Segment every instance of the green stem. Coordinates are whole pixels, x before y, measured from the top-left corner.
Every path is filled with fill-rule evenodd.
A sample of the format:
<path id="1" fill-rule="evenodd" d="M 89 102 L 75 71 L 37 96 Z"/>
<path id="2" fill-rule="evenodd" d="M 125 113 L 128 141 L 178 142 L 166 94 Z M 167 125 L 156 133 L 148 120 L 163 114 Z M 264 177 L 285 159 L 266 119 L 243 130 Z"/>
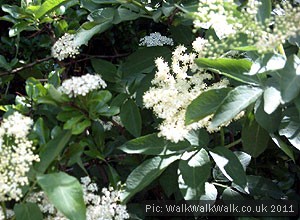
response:
<path id="1" fill-rule="evenodd" d="M 37 181 L 35 180 L 32 185 L 29 189 L 24 197 L 23 196 L 22 203 L 26 201 L 27 198 L 31 193 L 35 187 L 37 183 Z"/>
<path id="2" fill-rule="evenodd" d="M 240 143 L 241 143 L 242 139 L 241 138 L 227 145 L 225 145 L 226 148 L 230 148 Z"/>
<path id="3" fill-rule="evenodd" d="M 224 129 L 223 126 L 220 130 L 220 145 L 223 146 L 225 145 L 225 136 Z"/>
<path id="4" fill-rule="evenodd" d="M 7 213 L 5 203 L 3 200 L 1 203 L 2 210 L 4 215 L 4 219 L 7 220 Z"/>

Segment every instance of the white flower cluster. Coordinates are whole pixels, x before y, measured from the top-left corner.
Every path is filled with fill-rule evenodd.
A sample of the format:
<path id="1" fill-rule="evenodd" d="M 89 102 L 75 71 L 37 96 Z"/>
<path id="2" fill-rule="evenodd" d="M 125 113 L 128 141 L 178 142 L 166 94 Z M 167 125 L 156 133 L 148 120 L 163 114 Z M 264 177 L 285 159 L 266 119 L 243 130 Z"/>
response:
<path id="1" fill-rule="evenodd" d="M 208 85 L 204 82 L 213 79 L 212 75 L 205 72 L 197 71 L 197 67 L 194 61 L 196 54 L 192 53 L 189 54 L 185 53 L 186 49 L 184 46 L 178 46 L 173 53 L 171 66 L 161 58 L 157 58 L 155 62 L 158 69 L 152 82 L 152 87 L 144 94 L 143 99 L 144 106 L 147 108 L 151 108 L 159 118 L 163 119 L 163 121 L 159 126 L 159 136 L 162 136 L 171 141 L 176 143 L 183 140 L 191 130 L 209 126 L 211 117 L 211 115 L 199 121 L 186 126 L 185 123 L 185 115 L 187 107 L 190 103 L 204 91 L 212 89 L 227 87 L 229 83 L 227 79 L 224 79 L 218 82 Z M 198 39 L 198 43 L 192 44 L 199 46 L 199 41 L 201 44 L 204 42 Z M 189 72 L 194 74 L 190 76 Z"/>
<path id="2" fill-rule="evenodd" d="M 51 49 L 52 55 L 55 59 L 56 58 L 61 61 L 69 57 L 75 58 L 75 55 L 79 54 L 79 46 L 76 45 L 74 40 L 75 38 L 73 34 L 65 33 L 62 37 L 58 39 L 52 47 Z"/>
<path id="3" fill-rule="evenodd" d="M 115 190 L 110 187 L 109 189 L 105 188 L 102 189 L 102 196 L 97 194 L 98 188 L 96 184 L 91 182 L 91 180 L 88 176 L 81 178 L 81 180 L 83 191 L 84 201 L 87 207 L 86 218 L 88 220 L 121 220 L 130 218 L 128 212 L 127 214 L 126 206 L 119 204 L 121 191 Z M 44 215 L 44 220 L 67 220 L 67 218 L 53 206 L 47 198 L 44 192 L 41 191 L 33 194 L 28 197 L 26 202 L 32 202 L 38 204 L 39 207 Z"/>
<path id="4" fill-rule="evenodd" d="M 140 39 L 140 43 L 139 46 L 144 46 L 148 47 L 161 46 L 168 45 L 173 46 L 174 44 L 173 39 L 171 38 L 165 37 L 167 36 L 163 36 L 158 32 L 153 32 L 155 33 L 150 33 L 150 35 Z"/>
<path id="5" fill-rule="evenodd" d="M 62 84 L 58 89 L 58 90 L 67 95 L 71 98 L 76 97 L 80 95 L 82 96 L 86 96 L 87 94 L 93 90 L 99 89 L 102 88 L 106 88 L 107 85 L 100 75 L 97 75 L 87 74 L 79 77 L 73 76 L 72 78 L 65 80 Z"/>
<path id="6" fill-rule="evenodd" d="M 27 135 L 29 134 L 31 127 L 34 121 L 28 117 L 24 116 L 17 112 L 15 112 L 2 121 L 0 128 L 0 201 L 6 201 L 14 199 L 18 201 L 22 197 L 22 193 L 21 186 L 28 185 L 28 179 L 26 175 L 34 161 L 39 161 L 39 157 L 33 153 L 35 149 L 32 142 L 27 139 Z"/>
<path id="7" fill-rule="evenodd" d="M 208 29 L 211 27 L 214 29 L 219 39 L 222 39 L 230 35 L 235 33 L 235 29 L 234 28 L 233 23 L 238 21 L 233 21 L 229 19 L 230 17 L 230 11 L 226 10 L 224 6 L 224 1 L 222 0 L 203 0 L 199 1 L 199 6 L 198 11 L 195 15 L 199 18 L 194 21 L 194 24 L 196 28 L 201 28 Z M 227 0 L 226 3 L 227 5 L 235 3 L 232 1 L 234 0 Z"/>

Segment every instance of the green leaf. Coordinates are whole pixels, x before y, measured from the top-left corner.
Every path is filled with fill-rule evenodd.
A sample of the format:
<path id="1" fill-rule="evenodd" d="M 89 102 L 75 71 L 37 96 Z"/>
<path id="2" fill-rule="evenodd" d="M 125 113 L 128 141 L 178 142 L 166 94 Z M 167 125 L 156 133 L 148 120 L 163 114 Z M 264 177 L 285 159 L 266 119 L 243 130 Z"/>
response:
<path id="1" fill-rule="evenodd" d="M 271 133 L 277 131 L 281 121 L 282 115 L 281 117 L 282 112 L 281 108 L 277 108 L 275 111 L 270 114 L 267 114 L 264 110 L 264 105 L 265 107 L 264 100 L 265 99 L 260 99 L 262 100 L 258 100 L 255 104 L 255 119 L 259 125 L 265 129 L 267 131 Z M 275 103 L 278 100 L 274 100 Z"/>
<path id="2" fill-rule="evenodd" d="M 115 24 L 121 23 L 121 22 L 125 21 L 129 21 L 134 20 L 140 17 L 140 14 L 122 6 L 117 8 L 113 22 Z"/>
<path id="3" fill-rule="evenodd" d="M 279 135 L 284 136 L 285 136 L 292 145 L 299 150 L 300 150 L 300 121 L 292 118 L 284 118 L 283 121 L 282 126 L 285 126 L 279 130 Z"/>
<path id="4" fill-rule="evenodd" d="M 51 203 L 61 212 L 68 218 L 71 220 L 86 220 L 86 209 L 85 204 L 83 198 L 83 193 L 82 188 L 80 184 L 77 179 L 62 172 L 58 172 L 60 173 L 55 173 L 43 175 L 37 177 L 37 181 L 40 186 L 46 194 Z"/>
<path id="5" fill-rule="evenodd" d="M 83 119 L 84 119 L 84 116 L 82 115 L 78 115 L 80 116 L 73 117 L 66 121 L 67 122 L 63 125 L 65 126 L 62 128 L 66 130 L 71 129 L 78 123 Z"/>
<path id="6" fill-rule="evenodd" d="M 49 12 L 55 9 L 60 6 L 60 5 L 65 4 L 70 1 L 72 0 L 47 0 L 35 11 L 35 15 L 36 19 L 39 19 L 45 15 Z"/>
<path id="7" fill-rule="evenodd" d="M 239 113 L 246 108 L 260 97 L 263 91 L 263 90 L 257 87 L 245 86 L 239 86 L 234 89 L 228 93 L 228 94 L 220 105 L 216 111 L 214 116 L 209 127 L 214 128 L 216 128 L 224 123 L 228 122 L 232 119 Z"/>
<path id="8" fill-rule="evenodd" d="M 243 149 L 249 154 L 253 157 L 255 158 L 257 157 L 265 151 L 268 146 L 269 136 L 268 132 L 263 129 L 256 121 L 254 118 L 254 115 L 252 115 L 247 118 L 242 130 L 242 135 Z"/>
<path id="9" fill-rule="evenodd" d="M 270 71 L 273 71 L 281 69 L 285 66 L 286 60 L 286 59 L 283 55 L 277 54 L 267 54 L 262 57 L 260 57 L 252 64 L 251 69 L 249 73 L 245 73 L 248 75 L 253 75 Z"/>
<path id="10" fill-rule="evenodd" d="M 16 203 L 14 207 L 14 212 L 17 220 L 33 220 L 31 219 L 38 220 L 42 220 L 43 218 L 42 212 L 40 210 L 37 204 L 31 203 Z"/>
<path id="11" fill-rule="evenodd" d="M 118 79 L 117 70 L 116 66 L 112 64 L 112 63 L 105 60 L 99 59 L 91 59 L 91 63 L 94 69 L 97 73 L 101 75 L 101 76 L 105 81 L 112 82 L 116 82 Z"/>
<path id="12" fill-rule="evenodd" d="M 171 34 L 174 41 L 175 42 L 179 44 L 187 45 L 191 44 L 194 39 L 194 36 L 192 28 L 189 26 L 179 25 L 177 26 L 171 26 L 170 29 Z M 171 8 L 172 12 L 174 8 L 171 5 Z"/>
<path id="13" fill-rule="evenodd" d="M 113 167 L 108 164 L 107 163 L 108 168 L 106 170 L 110 184 L 115 188 L 117 188 L 118 184 L 119 180 L 120 182 L 120 177 L 117 172 Z"/>
<path id="14" fill-rule="evenodd" d="M 281 79 L 280 81 L 281 85 L 281 92 L 282 100 L 286 103 L 291 101 L 298 96 L 298 95 L 300 91 L 300 59 L 295 55 L 289 57 L 284 68 L 278 71 L 280 75 Z"/>
<path id="15" fill-rule="evenodd" d="M 4 56 L 2 55 L 0 55 L 0 68 L 2 68 L 6 70 L 6 71 L 10 71 L 12 69 L 8 62 L 6 60 Z"/>
<path id="16" fill-rule="evenodd" d="M 182 153 L 187 150 L 190 146 L 189 142 L 185 141 L 177 143 L 174 143 L 157 136 L 156 132 L 155 134 L 152 134 L 140 137 L 129 141 L 119 147 L 119 149 L 129 154 L 134 154 L 155 155 L 165 155 Z"/>
<path id="17" fill-rule="evenodd" d="M 179 163 L 178 174 L 178 181 L 179 187 L 183 196 L 185 200 L 200 200 L 201 195 L 205 194 L 205 183 L 210 176 L 211 172 L 211 164 L 209 156 L 206 150 L 202 148 L 199 152 L 192 151 L 194 152 L 188 152 L 184 153 Z"/>
<path id="18" fill-rule="evenodd" d="M 108 4 L 119 3 L 120 0 L 92 0 L 92 2 L 99 4 Z"/>
<path id="19" fill-rule="evenodd" d="M 271 114 L 277 109 L 281 102 L 281 95 L 279 90 L 276 89 L 278 88 L 272 87 L 267 87 L 265 90 L 263 95 L 264 99 L 264 110 L 267 114 Z"/>
<path id="20" fill-rule="evenodd" d="M 280 189 L 275 183 L 268 179 L 260 176 L 256 176 L 250 175 L 251 176 L 247 176 L 247 184 L 250 195 L 255 196 L 257 196 L 263 198 L 267 197 L 271 197 L 275 199 L 281 199 L 284 195 Z"/>
<path id="21" fill-rule="evenodd" d="M 127 201 L 138 192 L 142 190 L 147 186 L 155 179 L 172 163 L 180 158 L 178 154 L 173 156 L 166 157 L 158 156 L 154 157 L 145 161 L 131 172 L 126 181 L 126 185 L 125 192 L 122 194 L 121 199 L 123 203 L 129 202 Z"/>
<path id="22" fill-rule="evenodd" d="M 220 104 L 227 95 L 231 89 L 229 88 L 222 88 L 220 89 L 213 89 L 206 91 L 202 93 L 195 99 L 191 102 L 187 108 L 186 112 L 185 121 L 187 125 L 192 124 L 190 123 L 196 122 L 202 119 L 207 116 L 212 114 L 216 111 Z"/>
<path id="23" fill-rule="evenodd" d="M 39 144 L 41 145 L 45 145 L 49 139 L 50 133 L 49 129 L 48 128 L 45 124 L 43 118 L 40 117 L 35 123 L 33 127 L 33 132 L 34 130 L 35 134 L 37 134 L 39 140 Z"/>
<path id="24" fill-rule="evenodd" d="M 167 197 L 169 197 L 174 193 L 178 191 L 179 191 L 178 186 L 178 176 L 177 172 L 178 168 L 178 164 L 176 161 L 169 166 L 167 168 L 162 174 L 159 178 L 159 183 L 165 193 L 166 193 Z"/>
<path id="25" fill-rule="evenodd" d="M 91 126 L 91 121 L 88 119 L 86 119 L 78 123 L 74 126 L 72 128 L 72 134 L 75 135 L 81 134 L 84 130 L 85 132 L 85 129 Z"/>
<path id="26" fill-rule="evenodd" d="M 281 140 L 281 138 L 273 134 L 270 134 L 270 136 L 275 144 L 288 156 L 295 162 L 294 152 L 293 152 L 292 148 Z"/>
<path id="27" fill-rule="evenodd" d="M 265 0 L 258 2 L 260 3 L 258 7 L 258 11 L 256 16 L 258 21 L 259 21 L 264 24 L 266 21 L 266 19 L 270 18 L 272 9 L 272 1 L 270 0 Z"/>
<path id="28" fill-rule="evenodd" d="M 111 27 L 112 25 L 111 21 L 109 20 L 107 21 L 99 24 L 96 22 L 87 22 L 82 25 L 77 31 L 75 34 L 74 42 L 74 46 L 75 45 L 79 47 L 84 44 L 87 45 L 88 42 L 94 35 L 99 34 L 105 31 Z M 89 27 L 89 29 L 86 29 L 87 24 Z"/>
<path id="29" fill-rule="evenodd" d="M 250 71 L 252 63 L 249 61 L 245 59 L 238 59 L 220 58 L 216 59 L 202 58 L 197 58 L 195 62 L 200 68 L 213 69 L 220 71 L 220 73 L 226 76 L 234 79 L 238 81 L 252 85 L 259 85 L 259 80 L 256 76 L 252 76 L 244 75 Z"/>
<path id="30" fill-rule="evenodd" d="M 219 168 L 222 172 L 229 180 L 243 188 L 247 187 L 246 186 L 247 181 L 246 180 L 246 176 L 245 172 L 241 163 L 235 154 L 231 151 L 224 147 L 216 147 L 209 152 L 213 159 L 216 163 Z"/>
<path id="31" fill-rule="evenodd" d="M 71 137 L 71 131 L 69 131 L 63 130 L 65 131 L 61 131 L 55 138 L 51 140 L 41 149 L 40 156 L 40 162 L 35 165 L 35 167 L 39 172 L 44 173 L 47 169 L 49 166 L 62 151 L 68 142 Z"/>
<path id="32" fill-rule="evenodd" d="M 53 100 L 59 103 L 61 103 L 68 102 L 69 100 L 67 96 L 59 91 L 52 85 L 50 84 L 48 88 L 48 93 Z"/>
<path id="33" fill-rule="evenodd" d="M 251 156 L 248 154 L 242 151 L 234 151 L 233 153 L 237 156 L 243 167 L 244 171 L 246 171 L 247 166 L 250 164 L 251 160 Z"/>
<path id="34" fill-rule="evenodd" d="M 133 100 L 129 99 L 123 104 L 123 105 L 121 108 L 120 117 L 122 122 L 125 127 L 133 136 L 137 137 L 141 135 L 142 123 L 142 121 L 139 109 L 135 102 Z"/>
<path id="35" fill-rule="evenodd" d="M 155 65 L 154 60 L 158 57 L 168 57 L 171 55 L 171 51 L 168 48 L 164 47 L 149 47 L 147 48 L 143 48 L 138 50 L 130 55 L 122 66 L 123 74 L 124 77 L 127 77 L 141 73 L 149 73 L 154 69 Z"/>

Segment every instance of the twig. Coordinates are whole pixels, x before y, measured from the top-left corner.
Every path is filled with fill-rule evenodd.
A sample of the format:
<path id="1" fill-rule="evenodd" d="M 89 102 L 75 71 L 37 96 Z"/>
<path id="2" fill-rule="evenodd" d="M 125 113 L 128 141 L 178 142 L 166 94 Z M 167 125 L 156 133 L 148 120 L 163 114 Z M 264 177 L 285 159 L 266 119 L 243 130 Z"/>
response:
<path id="1" fill-rule="evenodd" d="M 1 72 L 0 75 L 1 76 L 9 75 L 14 74 L 28 68 L 35 66 L 37 64 L 47 61 L 51 59 L 53 59 L 53 57 L 47 57 L 39 60 L 37 60 L 33 62 L 18 68 L 11 70 L 12 71 Z"/>

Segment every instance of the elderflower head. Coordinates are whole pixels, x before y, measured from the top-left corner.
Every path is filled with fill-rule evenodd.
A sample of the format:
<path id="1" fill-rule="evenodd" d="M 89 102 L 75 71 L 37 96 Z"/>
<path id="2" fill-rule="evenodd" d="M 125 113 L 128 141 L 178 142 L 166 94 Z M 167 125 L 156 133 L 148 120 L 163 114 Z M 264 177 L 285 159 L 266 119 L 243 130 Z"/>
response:
<path id="1" fill-rule="evenodd" d="M 165 36 L 163 36 L 158 32 L 153 32 L 155 33 L 150 33 L 150 35 L 140 39 L 140 43 L 139 46 L 153 47 L 154 46 L 161 46 L 168 45 L 173 46 L 174 43 L 172 38 L 169 38 Z"/>
<path id="2" fill-rule="evenodd" d="M 21 187 L 28 184 L 28 179 L 26 175 L 34 161 L 39 161 L 39 157 L 33 153 L 34 147 L 32 142 L 27 139 L 30 129 L 34 121 L 28 117 L 24 116 L 17 112 L 15 112 L 3 120 L 0 127 L 0 201 L 6 201 L 14 199 L 19 200 L 22 196 L 22 192 Z"/>
<path id="3" fill-rule="evenodd" d="M 163 119 L 163 122 L 158 127 L 160 131 L 157 135 L 162 136 L 171 141 L 176 143 L 183 140 L 192 130 L 209 126 L 211 117 L 211 115 L 199 121 L 185 126 L 185 115 L 187 107 L 191 102 L 203 92 L 211 89 L 227 87 L 229 83 L 227 79 L 224 79 L 208 86 L 205 81 L 210 81 L 213 77 L 212 75 L 201 71 L 195 72 L 191 77 L 187 73 L 195 71 L 194 59 L 196 58 L 196 54 L 192 53 L 185 53 L 186 49 L 183 45 L 177 47 L 173 53 L 171 66 L 161 58 L 157 58 L 155 62 L 157 67 L 157 71 L 153 80 L 152 81 L 152 86 L 148 91 L 144 93 L 143 100 L 144 106 L 147 108 L 152 109 L 159 118 Z"/>
<path id="4" fill-rule="evenodd" d="M 75 58 L 75 55 L 79 54 L 79 46 L 76 45 L 74 40 L 75 38 L 73 34 L 65 33 L 62 37 L 58 39 L 52 47 L 51 49 L 52 55 L 55 59 L 56 58 L 61 61 L 69 57 Z"/>
<path id="5" fill-rule="evenodd" d="M 106 88 L 107 85 L 100 75 L 97 75 L 87 74 L 79 77 L 73 76 L 72 78 L 65 80 L 62 84 L 58 89 L 58 90 L 67 95 L 71 98 L 76 97 L 80 95 L 82 96 L 86 96 L 89 92 L 102 88 Z"/>
<path id="6" fill-rule="evenodd" d="M 81 179 L 81 184 L 83 191 L 83 196 L 86 207 L 86 220 L 121 220 L 130 218 L 128 212 L 127 214 L 126 206 L 119 204 L 120 200 L 121 190 L 115 190 L 111 187 L 102 189 L 101 192 L 102 195 L 98 195 L 99 190 L 97 185 L 91 181 L 91 179 L 87 176 L 82 178 Z M 44 220 L 66 220 L 68 219 L 51 204 L 46 195 L 43 191 L 39 192 L 33 193 L 27 198 L 27 202 L 36 203 L 39 207 L 44 216 Z"/>

